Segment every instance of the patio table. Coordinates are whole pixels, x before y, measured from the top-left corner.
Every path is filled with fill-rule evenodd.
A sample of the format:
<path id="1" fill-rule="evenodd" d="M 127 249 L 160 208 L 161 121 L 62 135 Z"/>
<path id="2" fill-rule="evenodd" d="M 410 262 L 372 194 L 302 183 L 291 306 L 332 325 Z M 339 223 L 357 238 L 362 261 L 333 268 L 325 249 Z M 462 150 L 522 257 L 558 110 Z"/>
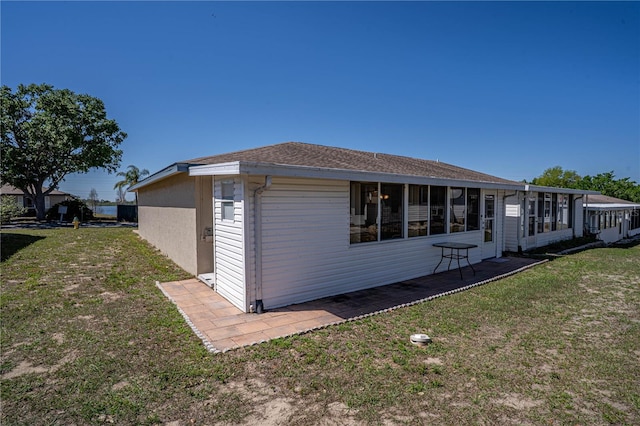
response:
<path id="1" fill-rule="evenodd" d="M 468 264 L 471 268 L 475 277 L 475 270 L 468 260 L 468 249 L 479 247 L 474 244 L 454 242 L 441 242 L 439 243 L 434 243 L 433 246 L 441 248 L 441 257 L 440 261 L 434 270 L 434 275 L 444 259 L 449 259 L 448 270 L 450 270 L 452 260 L 457 260 L 460 276 L 462 280 L 463 278 L 460 263 L 460 259 L 466 259 Z M 449 249 L 449 253 L 445 253 L 445 249 Z"/>

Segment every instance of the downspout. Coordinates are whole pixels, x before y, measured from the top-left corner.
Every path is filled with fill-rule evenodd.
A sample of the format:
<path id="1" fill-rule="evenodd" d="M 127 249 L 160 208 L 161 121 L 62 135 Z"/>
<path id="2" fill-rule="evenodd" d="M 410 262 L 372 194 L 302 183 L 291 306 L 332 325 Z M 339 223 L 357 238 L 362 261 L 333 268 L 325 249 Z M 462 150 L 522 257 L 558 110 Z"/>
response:
<path id="1" fill-rule="evenodd" d="M 575 211 L 576 209 L 576 201 L 581 199 L 585 197 L 584 193 L 583 195 L 580 196 L 573 199 L 573 207 L 572 209 L 574 213 L 573 214 L 574 217 L 572 219 L 573 223 L 572 230 L 572 238 L 575 239 L 576 237 L 575 227 L 576 217 Z M 583 233 L 584 235 L 584 230 L 587 225 L 586 224 L 586 213 L 583 213 Z M 586 208 L 582 207 L 581 211 L 586 212 Z M 588 204 L 588 194 L 586 200 Z"/>
<path id="2" fill-rule="evenodd" d="M 506 213 L 507 212 L 503 213 L 502 226 L 502 240 L 503 240 L 502 244 L 503 252 L 504 252 L 505 241 L 506 235 L 505 231 L 506 221 Z M 503 197 L 503 208 L 506 209 L 506 198 L 516 196 L 518 204 L 520 205 L 519 195 L 519 191 L 517 189 L 516 192 L 512 194 L 505 194 Z M 522 213 L 519 219 L 519 224 L 517 232 L 517 242 L 518 252 L 521 252 L 521 245 L 520 241 L 521 227 Z"/>
<path id="3" fill-rule="evenodd" d="M 272 176 L 268 175 L 265 178 L 265 183 L 254 190 L 254 230 L 255 252 L 255 295 L 256 299 L 255 304 L 256 313 L 260 314 L 264 312 L 262 297 L 262 215 L 261 194 L 270 188 L 272 183 Z"/>

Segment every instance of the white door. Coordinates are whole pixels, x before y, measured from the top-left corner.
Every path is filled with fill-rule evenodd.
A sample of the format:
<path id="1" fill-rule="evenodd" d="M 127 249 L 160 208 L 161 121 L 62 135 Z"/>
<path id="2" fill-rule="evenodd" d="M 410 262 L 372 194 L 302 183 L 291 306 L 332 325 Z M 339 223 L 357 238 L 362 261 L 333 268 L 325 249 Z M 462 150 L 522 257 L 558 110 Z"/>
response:
<path id="1" fill-rule="evenodd" d="M 497 198 L 496 191 L 484 191 L 482 211 L 482 237 L 483 241 L 482 246 L 482 259 L 492 258 L 497 256 L 496 249 L 497 251 L 496 214 Z"/>

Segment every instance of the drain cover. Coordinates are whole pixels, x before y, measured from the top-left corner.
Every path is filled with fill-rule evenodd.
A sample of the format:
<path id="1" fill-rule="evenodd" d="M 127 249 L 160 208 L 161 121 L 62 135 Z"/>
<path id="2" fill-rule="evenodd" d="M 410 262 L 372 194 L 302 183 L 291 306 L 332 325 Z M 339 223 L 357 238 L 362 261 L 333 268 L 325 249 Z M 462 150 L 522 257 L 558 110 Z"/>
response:
<path id="1" fill-rule="evenodd" d="M 427 344 L 432 342 L 431 338 L 428 335 L 424 334 L 414 334 L 410 336 L 410 341 L 414 344 L 416 345 L 423 346 Z"/>

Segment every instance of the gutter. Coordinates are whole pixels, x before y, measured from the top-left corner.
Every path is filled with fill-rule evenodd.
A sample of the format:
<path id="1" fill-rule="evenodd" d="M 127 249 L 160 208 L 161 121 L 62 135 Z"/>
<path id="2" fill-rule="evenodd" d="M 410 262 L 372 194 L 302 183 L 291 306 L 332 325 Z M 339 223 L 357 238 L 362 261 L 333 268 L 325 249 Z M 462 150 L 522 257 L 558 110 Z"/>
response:
<path id="1" fill-rule="evenodd" d="M 272 183 L 272 176 L 268 174 L 265 178 L 265 183 L 261 186 L 255 189 L 253 194 L 254 200 L 254 230 L 255 252 L 255 312 L 259 314 L 264 313 L 264 308 L 262 298 L 262 208 L 261 197 L 262 193 L 269 189 Z"/>

